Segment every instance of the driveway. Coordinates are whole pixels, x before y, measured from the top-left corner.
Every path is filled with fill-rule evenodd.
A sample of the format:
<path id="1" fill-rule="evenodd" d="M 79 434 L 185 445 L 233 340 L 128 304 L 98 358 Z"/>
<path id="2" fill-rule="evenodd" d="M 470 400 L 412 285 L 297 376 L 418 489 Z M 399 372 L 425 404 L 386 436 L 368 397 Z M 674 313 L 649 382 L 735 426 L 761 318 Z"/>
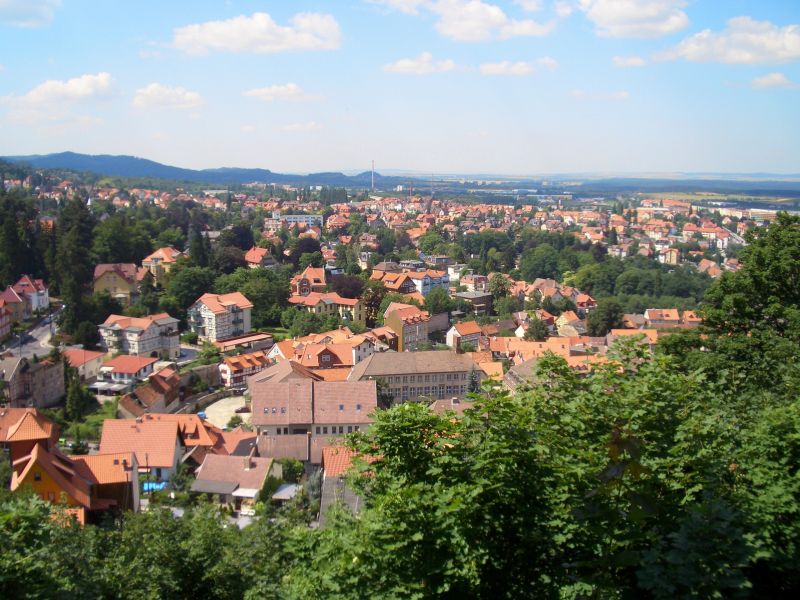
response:
<path id="1" fill-rule="evenodd" d="M 245 405 L 245 400 L 243 396 L 235 396 L 221 399 L 205 408 L 206 419 L 214 425 L 221 428 L 226 426 L 231 417 L 237 414 L 235 410 Z M 245 423 L 250 423 L 251 417 L 251 413 L 239 413 Z"/>

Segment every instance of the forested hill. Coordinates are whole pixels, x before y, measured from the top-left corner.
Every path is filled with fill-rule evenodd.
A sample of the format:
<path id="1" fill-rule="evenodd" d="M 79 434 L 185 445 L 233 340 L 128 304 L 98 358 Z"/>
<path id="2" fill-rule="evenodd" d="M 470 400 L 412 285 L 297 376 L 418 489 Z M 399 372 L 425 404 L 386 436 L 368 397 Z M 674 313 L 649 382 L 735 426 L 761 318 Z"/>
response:
<path id="1" fill-rule="evenodd" d="M 4 157 L 10 162 L 29 165 L 34 168 L 53 169 L 67 169 L 82 172 L 90 172 L 105 176 L 128 177 L 150 177 L 176 181 L 186 181 L 215 184 L 238 184 L 252 182 L 279 183 L 303 185 L 322 185 L 355 187 L 371 185 L 371 172 L 365 172 L 352 176 L 336 172 L 311 173 L 307 175 L 275 173 L 266 169 L 222 168 L 199 170 L 188 169 L 162 164 L 151 160 L 125 155 L 90 155 L 71 152 L 63 152 L 54 154 Z M 383 187 L 406 183 L 408 178 L 388 177 L 375 173 L 375 182 Z"/>

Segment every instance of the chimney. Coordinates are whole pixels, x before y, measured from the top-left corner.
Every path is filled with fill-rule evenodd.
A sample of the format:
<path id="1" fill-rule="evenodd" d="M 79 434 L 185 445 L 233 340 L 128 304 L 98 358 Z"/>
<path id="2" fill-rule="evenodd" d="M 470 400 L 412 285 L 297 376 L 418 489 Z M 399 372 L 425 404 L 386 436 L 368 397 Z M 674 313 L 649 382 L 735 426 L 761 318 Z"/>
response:
<path id="1" fill-rule="evenodd" d="M 249 471 L 253 465 L 251 460 L 254 456 L 256 451 L 256 447 L 254 445 L 250 450 L 249 454 L 244 458 L 244 470 Z"/>

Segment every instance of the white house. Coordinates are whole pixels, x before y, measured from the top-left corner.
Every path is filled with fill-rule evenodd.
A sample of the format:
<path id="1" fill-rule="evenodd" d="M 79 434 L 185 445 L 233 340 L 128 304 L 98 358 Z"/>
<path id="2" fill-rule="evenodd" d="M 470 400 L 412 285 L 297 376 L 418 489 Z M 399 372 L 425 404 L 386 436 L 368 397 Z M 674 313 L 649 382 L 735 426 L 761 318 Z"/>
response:
<path id="1" fill-rule="evenodd" d="M 143 381 L 153 373 L 154 366 L 157 361 L 156 358 L 122 355 L 116 357 L 105 363 L 100 368 L 100 378 L 115 383 L 131 385 L 139 381 Z"/>
<path id="2" fill-rule="evenodd" d="M 434 289 L 438 287 L 444 288 L 446 292 L 449 291 L 450 279 L 447 271 L 437 271 L 429 269 L 424 271 L 410 271 L 406 273 L 413 282 L 418 293 L 425 297 Z"/>
<path id="3" fill-rule="evenodd" d="M 49 293 L 47 285 L 40 279 L 32 279 L 29 275 L 24 275 L 11 287 L 17 294 L 25 297 L 30 306 L 32 312 L 48 310 L 50 305 Z"/>
<path id="4" fill-rule="evenodd" d="M 180 355 L 179 320 L 172 317 L 165 313 L 140 318 L 136 318 L 119 315 L 110 315 L 103 324 L 99 326 L 99 332 L 107 349 L 111 352 L 118 353 L 124 353 L 136 356 L 144 356 L 174 359 Z"/>
<path id="5" fill-rule="evenodd" d="M 454 324 L 448 331 L 446 335 L 446 344 L 450 347 L 457 350 L 461 348 L 464 344 L 469 344 L 474 350 L 478 350 L 481 333 L 481 329 L 476 321 L 468 321 Z"/>
<path id="6" fill-rule="evenodd" d="M 202 339 L 207 341 L 214 342 L 245 335 L 251 331 L 251 310 L 253 305 L 240 291 L 221 295 L 207 293 L 200 297 L 188 310 L 188 321 L 190 329 Z"/>

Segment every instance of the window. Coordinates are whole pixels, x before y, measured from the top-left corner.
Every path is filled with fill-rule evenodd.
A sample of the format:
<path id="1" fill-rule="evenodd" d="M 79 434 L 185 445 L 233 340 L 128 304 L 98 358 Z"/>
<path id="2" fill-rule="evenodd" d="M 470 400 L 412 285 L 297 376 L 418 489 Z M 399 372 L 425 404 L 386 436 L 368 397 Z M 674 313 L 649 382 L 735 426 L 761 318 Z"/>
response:
<path id="1" fill-rule="evenodd" d="M 430 375 L 428 374 L 427 373 L 424 377 L 424 380 L 427 384 L 430 380 Z"/>
<path id="2" fill-rule="evenodd" d="M 359 426 L 357 425 L 355 425 L 354 428 L 355 431 L 359 431 Z"/>
<path id="3" fill-rule="evenodd" d="M 282 431 L 281 428 L 277 428 L 276 430 L 276 434 L 279 435 L 281 435 Z"/>
<path id="4" fill-rule="evenodd" d="M 283 431 L 285 435 L 288 435 L 289 431 L 288 427 L 285 427 Z"/>
<path id="5" fill-rule="evenodd" d="M 339 426 L 339 432 L 340 434 L 344 433 L 344 428 L 343 426 Z"/>
<path id="6" fill-rule="evenodd" d="M 344 411 L 344 406 L 343 404 L 339 404 L 339 410 L 340 412 Z"/>
<path id="7" fill-rule="evenodd" d="M 316 434 L 319 435 L 321 431 L 321 429 L 318 425 L 316 428 Z"/>
<path id="8" fill-rule="evenodd" d="M 347 430 L 348 433 L 352 433 L 353 431 L 353 427 L 348 425 Z"/>
<path id="9" fill-rule="evenodd" d="M 328 434 L 328 428 L 329 427 L 325 426 L 323 428 L 323 434 Z"/>
<path id="10" fill-rule="evenodd" d="M 281 414 L 285 414 L 286 413 L 286 409 L 285 407 L 281 407 L 280 412 Z"/>
<path id="11" fill-rule="evenodd" d="M 34 481 L 41 481 L 41 472 L 36 471 L 35 473 L 34 471 Z"/>
<path id="12" fill-rule="evenodd" d="M 276 414 L 277 410 L 276 407 L 272 407 L 272 414 Z"/>
<path id="13" fill-rule="evenodd" d="M 357 411 L 361 411 L 361 404 L 356 404 L 356 409 Z"/>

